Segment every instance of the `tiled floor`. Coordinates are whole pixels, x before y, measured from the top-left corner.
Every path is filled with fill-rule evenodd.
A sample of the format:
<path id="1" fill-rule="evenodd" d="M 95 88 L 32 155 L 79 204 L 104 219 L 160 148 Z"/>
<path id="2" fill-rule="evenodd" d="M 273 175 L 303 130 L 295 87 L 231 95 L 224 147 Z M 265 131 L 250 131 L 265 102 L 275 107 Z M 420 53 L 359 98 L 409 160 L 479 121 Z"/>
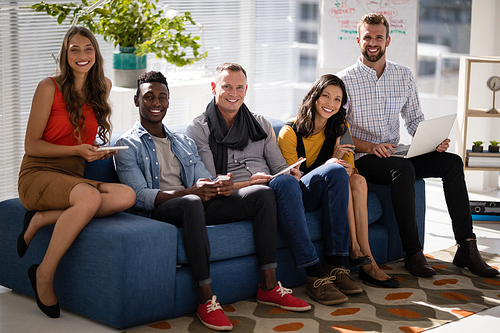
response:
<path id="1" fill-rule="evenodd" d="M 28 333 L 35 332 L 40 333 L 69 332 L 73 333 L 88 332 L 103 333 L 120 331 L 63 309 L 59 319 L 51 319 L 43 315 L 38 309 L 33 298 L 9 290 L 0 286 L 0 333 Z M 455 242 L 452 236 L 451 224 L 445 205 L 441 184 L 438 180 L 426 180 L 427 205 L 426 222 L 426 235 L 424 247 L 424 252 L 428 253 L 453 246 Z M 429 330 L 435 333 L 444 333 L 471 332 L 479 329 L 480 333 L 491 332 L 498 332 L 500 325 L 500 306 L 469 317 Z M 500 253 L 500 223 L 496 224 L 475 224 L 474 226 L 480 250 L 493 253 Z M 500 191 L 493 192 L 481 195 L 470 193 L 470 200 L 479 200 L 500 201 Z"/>

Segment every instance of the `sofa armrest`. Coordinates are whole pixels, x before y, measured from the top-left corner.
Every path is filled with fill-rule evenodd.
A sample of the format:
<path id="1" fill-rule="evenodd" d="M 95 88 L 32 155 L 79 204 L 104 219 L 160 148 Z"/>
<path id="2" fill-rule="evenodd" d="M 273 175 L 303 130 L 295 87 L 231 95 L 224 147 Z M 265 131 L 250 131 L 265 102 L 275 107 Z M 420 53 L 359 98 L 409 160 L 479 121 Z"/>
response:
<path id="1" fill-rule="evenodd" d="M 54 285 L 61 307 L 81 314 L 119 328 L 124 328 L 172 317 L 174 313 L 174 303 L 177 245 L 177 228 L 173 225 L 125 213 L 119 213 L 108 217 L 93 219 L 82 231 L 73 244 L 63 257 L 56 273 Z M 27 275 L 28 267 L 43 260 L 54 226 L 48 226 L 41 229 L 31 243 L 24 259 L 18 259 L 16 252 L 16 239 L 22 228 L 22 219 L 26 210 L 17 199 L 12 199 L 0 203 L 0 250 L 0 284 L 19 292 L 34 296 Z"/>

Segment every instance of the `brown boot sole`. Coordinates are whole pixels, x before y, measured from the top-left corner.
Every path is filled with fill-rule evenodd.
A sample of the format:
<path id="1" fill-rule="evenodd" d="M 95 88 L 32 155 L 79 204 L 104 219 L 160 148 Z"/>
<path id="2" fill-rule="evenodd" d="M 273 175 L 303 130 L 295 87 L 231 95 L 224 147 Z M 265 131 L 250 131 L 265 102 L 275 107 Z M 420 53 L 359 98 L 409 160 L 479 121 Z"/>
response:
<path id="1" fill-rule="evenodd" d="M 325 301 L 316 299 L 316 298 L 313 293 L 306 289 L 306 293 L 310 298 L 319 303 L 325 305 L 332 305 L 344 303 L 348 301 L 348 300 L 347 296 L 345 299 L 333 300 Z"/>
<path id="2" fill-rule="evenodd" d="M 337 285 L 337 287 L 341 292 L 346 295 L 350 295 L 359 294 L 363 292 L 363 289 L 360 288 L 359 290 L 343 290 L 339 288 L 338 287 Z"/>

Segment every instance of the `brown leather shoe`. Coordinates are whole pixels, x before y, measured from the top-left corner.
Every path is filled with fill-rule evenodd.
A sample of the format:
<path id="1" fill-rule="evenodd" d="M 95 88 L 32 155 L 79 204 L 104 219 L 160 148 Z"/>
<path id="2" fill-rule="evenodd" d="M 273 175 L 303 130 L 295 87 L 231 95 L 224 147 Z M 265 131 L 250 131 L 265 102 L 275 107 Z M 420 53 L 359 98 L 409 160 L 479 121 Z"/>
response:
<path id="1" fill-rule="evenodd" d="M 413 275 L 420 277 L 429 277 L 436 274 L 435 270 L 429 266 L 424 255 L 422 251 L 420 251 L 412 255 L 406 255 L 404 258 L 404 265 L 409 271 Z"/>
<path id="2" fill-rule="evenodd" d="M 326 305 L 330 305 L 343 303 L 348 301 L 348 298 L 341 292 L 337 288 L 332 282 L 333 277 L 328 277 L 320 278 L 307 276 L 308 282 L 306 288 L 306 294 L 319 303 Z"/>
<path id="3" fill-rule="evenodd" d="M 495 276 L 499 274 L 498 270 L 493 268 L 486 263 L 481 256 L 477 248 L 477 240 L 472 240 L 470 241 L 465 241 L 458 244 L 458 248 L 453 261 L 453 264 L 461 268 L 467 267 L 473 274 L 485 277 L 491 277 Z"/>
<path id="4" fill-rule="evenodd" d="M 347 269 L 343 266 L 337 266 L 339 267 L 329 265 L 325 263 L 324 268 L 325 272 L 331 277 L 336 277 L 332 281 L 337 288 L 343 293 L 347 295 L 358 294 L 363 292 L 363 290 L 352 278 L 349 274 L 350 270 Z"/>

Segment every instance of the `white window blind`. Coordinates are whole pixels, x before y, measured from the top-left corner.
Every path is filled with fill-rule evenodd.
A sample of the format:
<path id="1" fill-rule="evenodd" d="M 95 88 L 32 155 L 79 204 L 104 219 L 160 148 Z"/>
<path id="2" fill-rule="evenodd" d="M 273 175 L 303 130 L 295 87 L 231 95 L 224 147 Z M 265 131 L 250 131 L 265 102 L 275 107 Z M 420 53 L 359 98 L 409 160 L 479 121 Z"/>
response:
<path id="1" fill-rule="evenodd" d="M 245 102 L 251 111 L 270 117 L 285 119 L 295 114 L 296 108 L 293 103 L 294 56 L 293 44 L 295 39 L 295 0 L 272 0 L 202 1 L 177 0 L 179 1 L 164 1 L 163 4 L 182 12 L 189 11 L 196 23 L 203 25 L 203 36 L 198 27 L 189 27 L 189 32 L 201 37 L 200 41 L 203 45 L 201 50 L 209 52 L 206 61 L 201 61 L 190 67 L 199 70 L 205 65 L 209 75 L 213 76 L 216 67 L 220 64 L 226 62 L 235 62 L 241 64 L 247 72 L 249 88 Z"/>
<path id="2" fill-rule="evenodd" d="M 201 52 L 208 51 L 207 59 L 179 72 L 189 77 L 189 71 L 199 71 L 205 67 L 208 71 L 208 75 L 213 76 L 216 66 L 224 62 L 235 62 L 240 64 L 247 70 L 249 87 L 246 103 L 251 111 L 275 118 L 286 119 L 296 113 L 296 105 L 293 105 L 293 90 L 292 83 L 295 73 L 293 44 L 295 33 L 295 0 L 274 0 L 200 1 L 160 1 L 160 6 L 167 5 L 178 11 L 190 11 L 196 23 L 203 25 L 203 35 L 199 27 L 189 26 L 187 31 L 201 37 L 200 41 L 203 45 Z M 38 0 L 0 0 L 0 9 L 0 144 L 3 156 L 0 162 L 0 200 L 16 197 L 18 172 L 24 151 L 24 138 L 27 121 L 31 107 L 32 97 L 37 85 L 43 78 L 54 74 L 56 67 L 52 54 L 57 57 L 64 35 L 69 27 L 69 21 L 59 27 L 56 20 L 44 13 L 38 13 L 28 8 Z M 100 36 L 97 36 L 105 62 L 106 77 L 112 78 L 112 45 L 104 42 Z M 49 0 L 48 3 L 66 3 L 72 1 L 66 0 Z M 182 107 L 186 101 L 172 102 L 175 106 Z M 175 118 L 183 119 L 181 114 Z"/>

